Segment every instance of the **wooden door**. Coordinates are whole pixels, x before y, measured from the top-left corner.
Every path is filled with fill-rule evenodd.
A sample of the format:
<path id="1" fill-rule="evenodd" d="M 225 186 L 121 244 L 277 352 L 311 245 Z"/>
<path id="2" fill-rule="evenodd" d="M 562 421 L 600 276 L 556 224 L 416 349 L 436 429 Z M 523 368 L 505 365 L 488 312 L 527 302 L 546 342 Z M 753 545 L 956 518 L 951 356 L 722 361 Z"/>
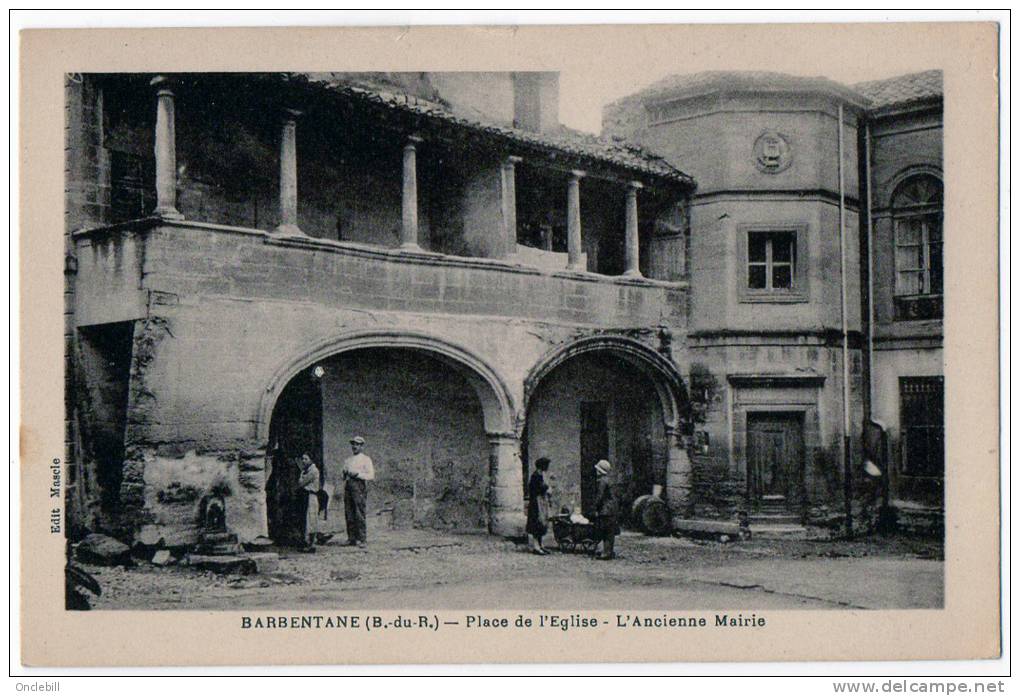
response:
<path id="1" fill-rule="evenodd" d="M 782 505 L 793 511 L 800 506 L 804 477 L 803 419 L 799 413 L 748 413 L 747 430 L 747 456 L 748 490 L 752 506 L 759 507 L 763 504 Z"/>
<path id="2" fill-rule="evenodd" d="M 580 407 L 580 462 L 581 506 L 585 514 L 589 514 L 594 504 L 596 492 L 596 477 L 594 471 L 595 464 L 601 459 L 608 459 L 609 450 L 608 427 L 608 408 L 606 402 L 581 402 Z"/>

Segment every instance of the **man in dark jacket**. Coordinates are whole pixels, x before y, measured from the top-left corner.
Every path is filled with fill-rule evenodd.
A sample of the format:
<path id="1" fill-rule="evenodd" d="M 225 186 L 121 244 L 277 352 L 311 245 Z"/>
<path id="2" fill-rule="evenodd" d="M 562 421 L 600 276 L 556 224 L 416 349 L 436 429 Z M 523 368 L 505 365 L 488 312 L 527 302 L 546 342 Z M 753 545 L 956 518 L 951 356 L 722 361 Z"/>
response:
<path id="1" fill-rule="evenodd" d="M 595 467 L 597 476 L 596 497 L 594 509 L 597 538 L 602 544 L 602 552 L 595 557 L 600 560 L 612 560 L 615 556 L 614 549 L 615 537 L 619 532 L 619 507 L 610 484 L 611 464 L 606 460 L 600 460 Z"/>

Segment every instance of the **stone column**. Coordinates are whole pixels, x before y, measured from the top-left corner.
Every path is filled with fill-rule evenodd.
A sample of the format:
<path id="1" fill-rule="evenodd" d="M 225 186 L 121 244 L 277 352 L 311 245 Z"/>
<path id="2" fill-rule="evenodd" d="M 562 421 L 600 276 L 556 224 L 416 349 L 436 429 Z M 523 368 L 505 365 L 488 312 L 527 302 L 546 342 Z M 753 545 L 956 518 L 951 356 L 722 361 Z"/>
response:
<path id="1" fill-rule="evenodd" d="M 420 250 L 418 238 L 418 209 L 416 163 L 416 146 L 423 140 L 416 136 L 410 136 L 403 150 L 402 213 L 401 248 L 409 250 Z"/>
<path id="2" fill-rule="evenodd" d="M 153 215 L 167 219 L 183 219 L 183 215 L 176 209 L 176 159 L 174 94 L 170 87 L 168 78 L 164 76 L 154 77 L 150 84 L 157 87 L 157 108 L 154 151 L 156 168 L 156 207 Z"/>
<path id="3" fill-rule="evenodd" d="M 579 183 L 585 172 L 578 170 L 571 170 L 568 184 L 567 207 L 567 218 L 568 270 L 586 270 L 581 268 L 582 250 L 581 222 L 580 213 Z"/>
<path id="4" fill-rule="evenodd" d="M 524 534 L 525 519 L 522 464 L 520 453 L 520 440 L 516 435 L 505 433 L 489 433 L 489 532 L 500 536 L 519 536 Z"/>
<path id="5" fill-rule="evenodd" d="M 673 518 L 686 518 L 690 516 L 692 504 L 692 487 L 693 483 L 691 462 L 688 454 L 675 428 L 667 427 L 666 432 L 668 447 L 668 458 L 666 476 L 666 500 Z"/>
<path id="6" fill-rule="evenodd" d="M 639 243 L 637 193 L 642 186 L 641 182 L 633 181 L 628 184 L 626 196 L 625 258 L 625 270 L 623 275 L 633 277 L 641 277 L 639 266 Z"/>
<path id="7" fill-rule="evenodd" d="M 280 223 L 275 231 L 280 234 L 303 235 L 298 225 L 298 198 L 296 138 L 297 118 L 301 112 L 287 108 L 284 113 L 281 129 L 280 152 Z"/>
<path id="8" fill-rule="evenodd" d="M 512 257 L 516 255 L 517 233 L 515 165 L 523 159 L 515 156 L 509 156 L 501 165 L 502 205 L 502 214 L 504 237 L 505 242 L 504 247 L 506 257 Z"/>

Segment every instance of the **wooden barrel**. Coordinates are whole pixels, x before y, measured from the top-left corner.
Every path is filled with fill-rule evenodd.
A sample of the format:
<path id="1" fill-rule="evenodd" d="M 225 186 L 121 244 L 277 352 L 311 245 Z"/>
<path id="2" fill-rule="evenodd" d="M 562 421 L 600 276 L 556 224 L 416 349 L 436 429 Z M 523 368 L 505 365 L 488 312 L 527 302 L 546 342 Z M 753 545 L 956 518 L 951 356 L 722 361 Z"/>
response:
<path id="1" fill-rule="evenodd" d="M 659 497 L 652 495 L 643 495 L 634 500 L 631 511 L 631 520 L 643 533 L 651 535 L 660 535 L 669 533 L 671 526 L 671 521 L 667 505 Z"/>

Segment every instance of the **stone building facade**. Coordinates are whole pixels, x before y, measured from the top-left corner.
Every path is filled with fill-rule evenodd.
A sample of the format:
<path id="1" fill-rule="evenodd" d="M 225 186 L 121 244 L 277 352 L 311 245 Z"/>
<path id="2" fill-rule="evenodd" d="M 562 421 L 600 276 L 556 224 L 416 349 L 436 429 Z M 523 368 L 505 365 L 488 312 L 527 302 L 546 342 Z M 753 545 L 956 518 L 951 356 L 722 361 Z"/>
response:
<path id="1" fill-rule="evenodd" d="M 781 499 L 786 512 L 812 522 L 845 510 L 846 499 L 868 498 L 869 477 L 864 473 L 860 437 L 864 417 L 880 422 L 888 432 L 886 498 L 893 507 L 939 511 L 942 504 L 941 198 L 942 92 L 939 71 L 847 86 L 823 79 L 762 72 L 712 72 L 671 77 L 605 107 L 604 130 L 654 151 L 691 174 L 698 184 L 691 201 L 690 310 L 685 355 L 696 430 L 703 445 L 692 450 L 695 512 L 727 516 L 737 507 L 774 508 Z M 850 477 L 843 472 L 843 438 L 848 433 Z"/>
<path id="2" fill-rule="evenodd" d="M 945 465 L 942 300 L 943 158 L 942 73 L 933 71 L 855 86 L 872 101 L 867 126 L 869 151 L 872 266 L 871 346 L 872 354 L 870 382 L 871 414 L 889 430 L 893 464 L 890 468 L 892 492 L 902 513 L 937 514 L 943 506 Z"/>
<path id="3" fill-rule="evenodd" d="M 874 107 L 882 83 L 850 88 L 826 81 L 757 74 L 676 77 L 606 108 L 604 139 L 559 126 L 557 75 L 550 73 L 69 75 L 66 79 L 66 291 L 68 510 L 72 529 L 98 529 L 147 544 L 185 544 L 196 538 L 203 507 L 213 496 L 223 501 L 229 528 L 243 539 L 283 535 L 286 515 L 281 502 L 295 458 L 308 451 L 328 471 L 340 463 L 352 435 L 364 435 L 377 467 L 372 507 L 392 524 L 521 534 L 528 467 L 539 455 L 552 458 L 557 505 L 585 508 L 590 498 L 590 467 L 603 456 L 616 464 L 615 484 L 625 504 L 659 485 L 675 519 L 778 509 L 802 522 L 837 511 L 846 492 L 842 460 L 844 418 L 854 447 L 866 412 L 890 424 L 897 461 L 894 489 L 936 506 L 913 466 L 920 430 L 894 426 L 904 401 L 888 380 L 911 378 L 921 352 L 931 370 L 940 364 L 940 323 L 923 313 L 935 305 L 935 203 L 892 203 L 897 191 L 920 195 L 909 171 L 939 179 L 941 98 L 902 108 L 894 96 Z M 921 245 L 901 240 L 921 229 L 927 271 L 896 264 Z"/>
<path id="4" fill-rule="evenodd" d="M 559 505 L 586 505 L 578 449 L 583 408 L 588 429 L 597 431 L 583 454 L 618 461 L 620 494 L 634 496 L 661 484 L 678 505 L 689 499 L 689 462 L 682 444 L 688 401 L 676 351 L 684 344 L 688 289 L 680 249 L 670 250 L 677 263 L 650 267 L 642 252 L 656 231 L 684 225 L 691 179 L 659 158 L 559 128 L 546 74 L 467 75 L 453 91 L 453 75 L 89 75 L 68 77 L 68 447 L 76 470 L 69 487 L 73 527 L 104 530 L 148 544 L 185 544 L 195 537 L 204 500 L 223 499 L 228 527 L 244 540 L 286 528 L 283 504 L 295 457 L 307 451 L 329 471 L 340 464 L 351 436 L 364 435 L 377 469 L 372 506 L 395 523 L 518 534 L 523 528 L 525 466 L 544 452 L 557 459 Z M 683 244 L 683 228 L 659 246 Z M 595 374 L 614 391 L 592 388 Z M 462 101 L 443 98 L 440 86 Z"/>

